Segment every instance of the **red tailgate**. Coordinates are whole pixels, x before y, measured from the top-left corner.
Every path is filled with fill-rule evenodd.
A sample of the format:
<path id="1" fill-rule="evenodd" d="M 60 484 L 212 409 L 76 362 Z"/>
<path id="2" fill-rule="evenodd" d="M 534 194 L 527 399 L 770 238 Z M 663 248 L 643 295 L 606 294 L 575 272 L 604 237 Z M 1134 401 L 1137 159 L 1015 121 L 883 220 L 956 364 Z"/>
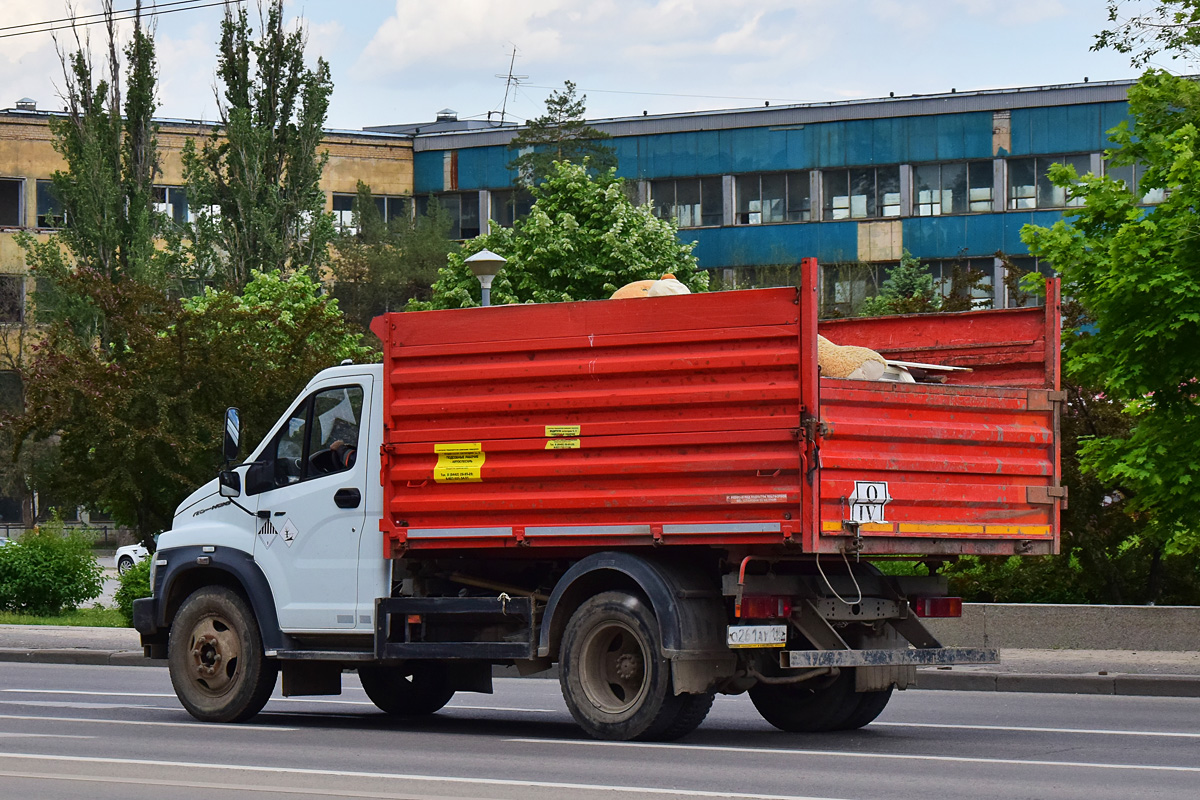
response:
<path id="1" fill-rule="evenodd" d="M 820 331 L 836 343 L 869 346 L 891 359 L 971 368 L 970 372 L 949 372 L 946 385 L 874 383 L 831 379 L 820 379 L 820 414 L 826 427 L 821 449 L 820 550 L 849 549 L 865 553 L 941 554 L 1025 554 L 1058 552 L 1060 509 L 1066 498 L 1060 486 L 1059 415 L 1063 395 L 1059 390 L 1059 282 L 1049 280 L 1046 306 L 1037 308 L 822 321 Z M 848 526 L 850 502 L 859 483 L 886 482 L 892 499 L 883 509 L 885 522 Z"/>

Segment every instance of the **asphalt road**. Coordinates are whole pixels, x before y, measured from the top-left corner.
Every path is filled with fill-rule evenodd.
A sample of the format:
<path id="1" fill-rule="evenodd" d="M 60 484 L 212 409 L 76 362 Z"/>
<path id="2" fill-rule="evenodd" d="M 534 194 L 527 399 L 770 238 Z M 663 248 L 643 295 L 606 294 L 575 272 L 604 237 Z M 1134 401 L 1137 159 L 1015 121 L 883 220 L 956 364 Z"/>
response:
<path id="1" fill-rule="evenodd" d="M 753 797 L 911 800 L 997 798 L 1009 800 L 1197 798 L 1200 794 L 1200 699 L 1004 693 L 910 691 L 897 694 L 881 718 L 863 731 L 818 735 L 783 735 L 762 721 L 746 697 L 720 697 L 704 726 L 677 744 L 601 743 L 584 738 L 569 719 L 555 681 L 498 679 L 494 696 L 461 694 L 441 714 L 418 721 L 393 720 L 375 710 L 350 674 L 341 698 L 275 699 L 249 724 L 227 726 L 196 723 L 177 705 L 165 669 L 0 663 L 0 798 L 174 799 L 226 797 L 273 798 L 602 798 Z"/>

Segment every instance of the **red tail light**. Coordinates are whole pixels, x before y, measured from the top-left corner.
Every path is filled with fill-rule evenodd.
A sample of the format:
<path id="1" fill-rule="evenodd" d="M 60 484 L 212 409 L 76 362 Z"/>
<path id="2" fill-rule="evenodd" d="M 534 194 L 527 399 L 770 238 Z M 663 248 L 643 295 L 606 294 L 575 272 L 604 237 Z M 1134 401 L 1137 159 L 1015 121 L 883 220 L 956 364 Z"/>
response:
<path id="1" fill-rule="evenodd" d="M 790 616 L 792 609 L 792 598 L 785 596 L 757 595 L 755 596 L 743 596 L 735 611 L 735 616 L 742 618 L 756 619 L 783 618 Z"/>
<path id="2" fill-rule="evenodd" d="M 962 617 L 962 599 L 958 597 L 919 597 L 910 599 L 910 606 L 918 617 L 935 618 Z"/>

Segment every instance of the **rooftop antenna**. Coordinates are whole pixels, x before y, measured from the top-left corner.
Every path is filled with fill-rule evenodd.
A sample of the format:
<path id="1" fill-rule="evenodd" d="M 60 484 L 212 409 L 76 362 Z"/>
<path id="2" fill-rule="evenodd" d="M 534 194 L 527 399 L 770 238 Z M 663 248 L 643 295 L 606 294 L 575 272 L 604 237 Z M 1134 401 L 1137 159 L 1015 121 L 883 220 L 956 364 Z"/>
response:
<path id="1" fill-rule="evenodd" d="M 519 85 L 522 80 L 528 79 L 529 75 L 518 75 L 513 73 L 517 52 L 517 48 L 514 44 L 510 62 L 510 67 L 507 74 L 496 74 L 495 77 L 506 79 L 506 85 L 504 99 L 502 105 L 500 123 L 502 127 L 505 121 L 507 100 L 511 90 L 515 87 Z"/>

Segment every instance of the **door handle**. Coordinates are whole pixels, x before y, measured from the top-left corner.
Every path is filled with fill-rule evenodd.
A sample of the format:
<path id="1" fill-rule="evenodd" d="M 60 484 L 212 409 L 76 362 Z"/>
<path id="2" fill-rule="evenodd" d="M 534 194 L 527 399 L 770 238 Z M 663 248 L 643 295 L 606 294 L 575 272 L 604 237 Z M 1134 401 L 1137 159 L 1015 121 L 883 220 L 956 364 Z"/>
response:
<path id="1" fill-rule="evenodd" d="M 334 496 L 334 502 L 340 508 L 355 508 L 359 506 L 361 501 L 361 492 L 356 488 L 342 488 L 337 491 Z"/>

